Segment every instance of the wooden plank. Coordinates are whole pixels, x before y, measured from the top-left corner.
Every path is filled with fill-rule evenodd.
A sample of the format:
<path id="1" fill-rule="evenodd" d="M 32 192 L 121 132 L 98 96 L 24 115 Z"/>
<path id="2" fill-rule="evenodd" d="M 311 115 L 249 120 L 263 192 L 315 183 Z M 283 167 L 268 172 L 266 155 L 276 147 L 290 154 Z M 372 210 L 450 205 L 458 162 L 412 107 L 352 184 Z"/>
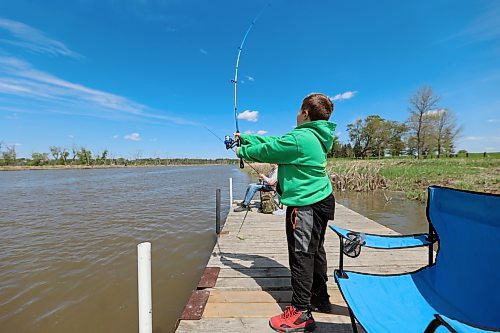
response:
<path id="1" fill-rule="evenodd" d="M 209 296 L 209 291 L 201 290 L 196 290 L 192 292 L 191 296 L 183 310 L 181 315 L 180 320 L 197 320 L 201 319 L 204 312 L 205 306 L 208 300 Z"/>
<path id="2" fill-rule="evenodd" d="M 291 291 L 257 291 L 217 290 L 212 290 L 209 297 L 208 303 L 288 303 L 291 301 L 292 293 Z M 331 296 L 330 301 L 336 304 L 344 304 L 343 298 L 342 298 L 336 285 L 332 285 L 328 292 Z"/>
<path id="3" fill-rule="evenodd" d="M 198 289 L 213 288 L 215 285 L 220 271 L 220 267 L 206 267 L 198 284 Z"/>
<path id="4" fill-rule="evenodd" d="M 227 332 L 265 333 L 276 333 L 269 326 L 267 318 L 203 318 L 202 320 L 194 322 L 192 321 L 182 321 L 177 329 L 177 333 L 204 333 Z M 349 318 L 344 316 L 330 316 L 316 319 L 317 328 L 314 333 L 352 333 L 352 329 Z M 359 333 L 364 332 L 359 326 L 358 328 Z"/>
<path id="5" fill-rule="evenodd" d="M 285 303 L 207 303 L 203 317 L 206 318 L 269 318 L 281 313 L 284 309 L 290 303 Z M 333 310 L 332 314 L 316 313 L 312 313 L 315 318 L 334 316 L 349 316 L 348 310 L 345 303 L 342 305 L 336 305 L 332 306 Z"/>
<path id="6" fill-rule="evenodd" d="M 290 278 L 290 270 L 286 267 L 270 267 L 260 268 L 256 267 L 235 269 L 223 267 L 218 277 L 225 278 L 259 278 L 270 277 L 279 278 L 277 277 L 286 278 Z M 345 267 L 353 271 L 366 270 L 372 270 L 373 273 L 390 273 L 399 270 L 410 271 L 408 272 L 414 271 L 423 266 L 419 265 L 381 266 L 378 267 L 360 266 L 352 265 Z M 328 275 L 330 279 L 333 279 L 333 271 L 338 267 L 334 266 L 330 266 L 328 270 Z"/>

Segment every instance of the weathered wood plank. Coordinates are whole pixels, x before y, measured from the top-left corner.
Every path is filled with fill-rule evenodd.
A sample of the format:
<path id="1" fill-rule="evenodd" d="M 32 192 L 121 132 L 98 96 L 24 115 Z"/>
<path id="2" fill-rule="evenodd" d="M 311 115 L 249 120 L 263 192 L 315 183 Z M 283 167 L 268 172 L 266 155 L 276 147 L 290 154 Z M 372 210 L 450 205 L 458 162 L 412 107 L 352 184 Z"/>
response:
<path id="1" fill-rule="evenodd" d="M 208 303 L 203 314 L 204 318 L 269 318 L 283 311 L 288 302 L 284 303 L 236 303 Z M 334 305 L 332 314 L 317 313 L 313 313 L 313 317 L 318 318 L 336 316 L 349 316 L 348 310 L 344 302 L 342 305 Z"/>
<path id="2" fill-rule="evenodd" d="M 202 320 L 196 321 L 182 321 L 177 330 L 178 333 L 204 333 L 227 332 L 241 332 L 258 333 L 275 332 L 269 326 L 267 318 L 203 318 Z M 352 329 L 349 318 L 344 316 L 330 316 L 330 317 L 317 318 L 317 327 L 314 333 L 352 333 Z M 364 332 L 360 327 L 358 332 Z"/>
<path id="3" fill-rule="evenodd" d="M 292 293 L 291 291 L 257 291 L 217 290 L 212 290 L 207 303 L 288 303 L 291 301 Z M 337 285 L 332 285 L 328 292 L 331 296 L 330 301 L 336 304 L 345 304 L 340 294 Z"/>

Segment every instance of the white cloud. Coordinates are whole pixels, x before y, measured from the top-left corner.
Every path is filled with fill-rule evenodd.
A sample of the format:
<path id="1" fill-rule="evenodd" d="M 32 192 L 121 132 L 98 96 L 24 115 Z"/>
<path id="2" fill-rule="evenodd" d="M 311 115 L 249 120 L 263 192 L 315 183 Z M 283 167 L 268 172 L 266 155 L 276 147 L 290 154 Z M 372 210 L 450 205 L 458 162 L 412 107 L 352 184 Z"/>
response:
<path id="1" fill-rule="evenodd" d="M 251 130 L 248 130 L 244 131 L 244 134 L 254 134 L 255 132 Z"/>
<path id="2" fill-rule="evenodd" d="M 17 58 L 0 56 L 0 93 L 11 96 L 11 104 L 17 107 L 21 105 L 24 109 L 39 112 L 91 116 L 102 118 L 115 119 L 132 118 L 153 121 L 165 121 L 178 124 L 200 126 L 195 122 L 177 117 L 166 115 L 164 111 L 154 109 L 121 96 L 91 88 L 64 80 L 48 73 L 36 69 L 29 63 Z M 5 103 L 1 107 L 8 107 Z"/>
<path id="3" fill-rule="evenodd" d="M 350 99 L 354 97 L 357 93 L 357 91 L 346 91 L 346 92 L 339 94 L 338 94 L 331 98 L 331 100 L 335 101 L 340 100 L 338 101 Z"/>
<path id="4" fill-rule="evenodd" d="M 113 135 L 114 136 L 111 138 L 116 139 L 120 136 L 119 135 L 115 135 L 117 134 Z"/>
<path id="5" fill-rule="evenodd" d="M 205 55 L 209 54 L 208 53 L 205 49 L 201 49 L 199 50 L 200 52 L 201 53 Z"/>
<path id="6" fill-rule="evenodd" d="M 489 5 L 485 8 L 483 13 L 480 15 L 464 29 L 456 33 L 445 39 L 446 40 L 451 40 L 456 38 L 460 38 L 464 40 L 468 43 L 474 43 L 488 41 L 498 41 L 500 38 L 500 21 L 497 19 L 500 15 L 500 6 L 498 6 L 498 2 L 491 1 Z"/>
<path id="7" fill-rule="evenodd" d="M 499 119 L 488 119 L 487 122 L 490 123 L 494 123 L 499 121 Z"/>
<path id="8" fill-rule="evenodd" d="M 132 134 L 125 135 L 124 138 L 126 140 L 136 141 L 140 141 L 141 139 L 140 134 L 138 133 L 130 133 Z"/>
<path id="9" fill-rule="evenodd" d="M 437 116 L 445 112 L 447 112 L 447 110 L 445 109 L 433 109 L 435 110 L 430 110 L 424 113 L 424 116 Z"/>
<path id="10" fill-rule="evenodd" d="M 72 139 L 74 138 L 74 135 L 68 135 L 69 138 Z"/>
<path id="11" fill-rule="evenodd" d="M 246 110 L 241 113 L 238 114 L 237 119 L 246 120 L 252 122 L 257 122 L 258 120 L 259 111 L 254 111 Z"/>
<path id="12" fill-rule="evenodd" d="M 255 133 L 258 135 L 264 135 L 268 133 L 266 130 L 259 130 Z"/>
<path id="13" fill-rule="evenodd" d="M 464 138 L 464 140 L 471 141 L 475 141 L 484 140 L 485 138 L 485 137 L 469 136 L 468 136 Z"/>
<path id="14" fill-rule="evenodd" d="M 468 136 L 464 138 L 464 140 L 469 141 L 481 141 L 496 142 L 500 142 L 500 136 Z"/>
<path id="15" fill-rule="evenodd" d="M 71 50 L 62 42 L 47 37 L 43 32 L 23 23 L 4 18 L 0 18 L 0 29 L 8 31 L 11 35 L 13 39 L 0 39 L 0 43 L 10 44 L 16 46 L 36 52 L 52 55 L 61 55 L 76 58 L 82 58 L 81 55 Z"/>
<path id="16" fill-rule="evenodd" d="M 255 81 L 254 77 L 250 76 L 247 75 L 246 77 L 250 82 L 254 82 Z"/>

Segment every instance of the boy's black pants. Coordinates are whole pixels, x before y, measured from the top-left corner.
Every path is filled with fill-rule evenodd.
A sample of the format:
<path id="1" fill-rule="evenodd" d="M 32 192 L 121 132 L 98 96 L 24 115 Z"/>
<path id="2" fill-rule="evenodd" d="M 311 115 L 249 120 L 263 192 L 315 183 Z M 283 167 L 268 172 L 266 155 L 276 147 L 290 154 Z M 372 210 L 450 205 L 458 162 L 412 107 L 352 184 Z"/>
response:
<path id="1" fill-rule="evenodd" d="M 286 231 L 288 247 L 289 260 L 289 264 L 291 272 L 291 282 L 293 294 L 292 299 L 292 305 L 300 309 L 304 309 L 309 307 L 312 294 L 319 299 L 325 300 L 329 299 L 326 283 L 328 279 L 327 274 L 327 264 L 326 253 L 324 249 L 324 239 L 328 221 L 334 218 L 335 201 L 333 193 L 326 198 L 310 206 L 292 207 L 287 207 L 286 218 Z"/>

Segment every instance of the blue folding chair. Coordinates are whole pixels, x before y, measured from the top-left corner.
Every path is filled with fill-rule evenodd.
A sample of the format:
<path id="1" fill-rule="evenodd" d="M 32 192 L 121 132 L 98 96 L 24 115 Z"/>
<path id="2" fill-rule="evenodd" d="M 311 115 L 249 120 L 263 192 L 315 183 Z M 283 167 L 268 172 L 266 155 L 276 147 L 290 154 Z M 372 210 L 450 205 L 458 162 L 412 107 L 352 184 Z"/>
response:
<path id="1" fill-rule="evenodd" d="M 353 330 L 357 333 L 356 321 L 369 333 L 406 332 L 410 333 L 453 332 L 500 332 L 500 195 L 471 192 L 435 186 L 428 188 L 427 216 L 429 223 L 429 233 L 407 236 L 383 236 L 367 234 L 359 238 L 357 233 L 334 226 L 330 226 L 340 238 L 340 252 L 339 267 L 334 274 L 335 280 L 349 308 Z M 429 246 L 429 265 L 412 273 L 393 275 L 377 275 L 344 271 L 343 264 L 344 243 L 353 241 L 361 239 L 360 246 L 382 249 L 394 249 L 421 246 Z M 433 244 L 436 240 L 439 244 L 439 249 L 433 264 Z"/>

